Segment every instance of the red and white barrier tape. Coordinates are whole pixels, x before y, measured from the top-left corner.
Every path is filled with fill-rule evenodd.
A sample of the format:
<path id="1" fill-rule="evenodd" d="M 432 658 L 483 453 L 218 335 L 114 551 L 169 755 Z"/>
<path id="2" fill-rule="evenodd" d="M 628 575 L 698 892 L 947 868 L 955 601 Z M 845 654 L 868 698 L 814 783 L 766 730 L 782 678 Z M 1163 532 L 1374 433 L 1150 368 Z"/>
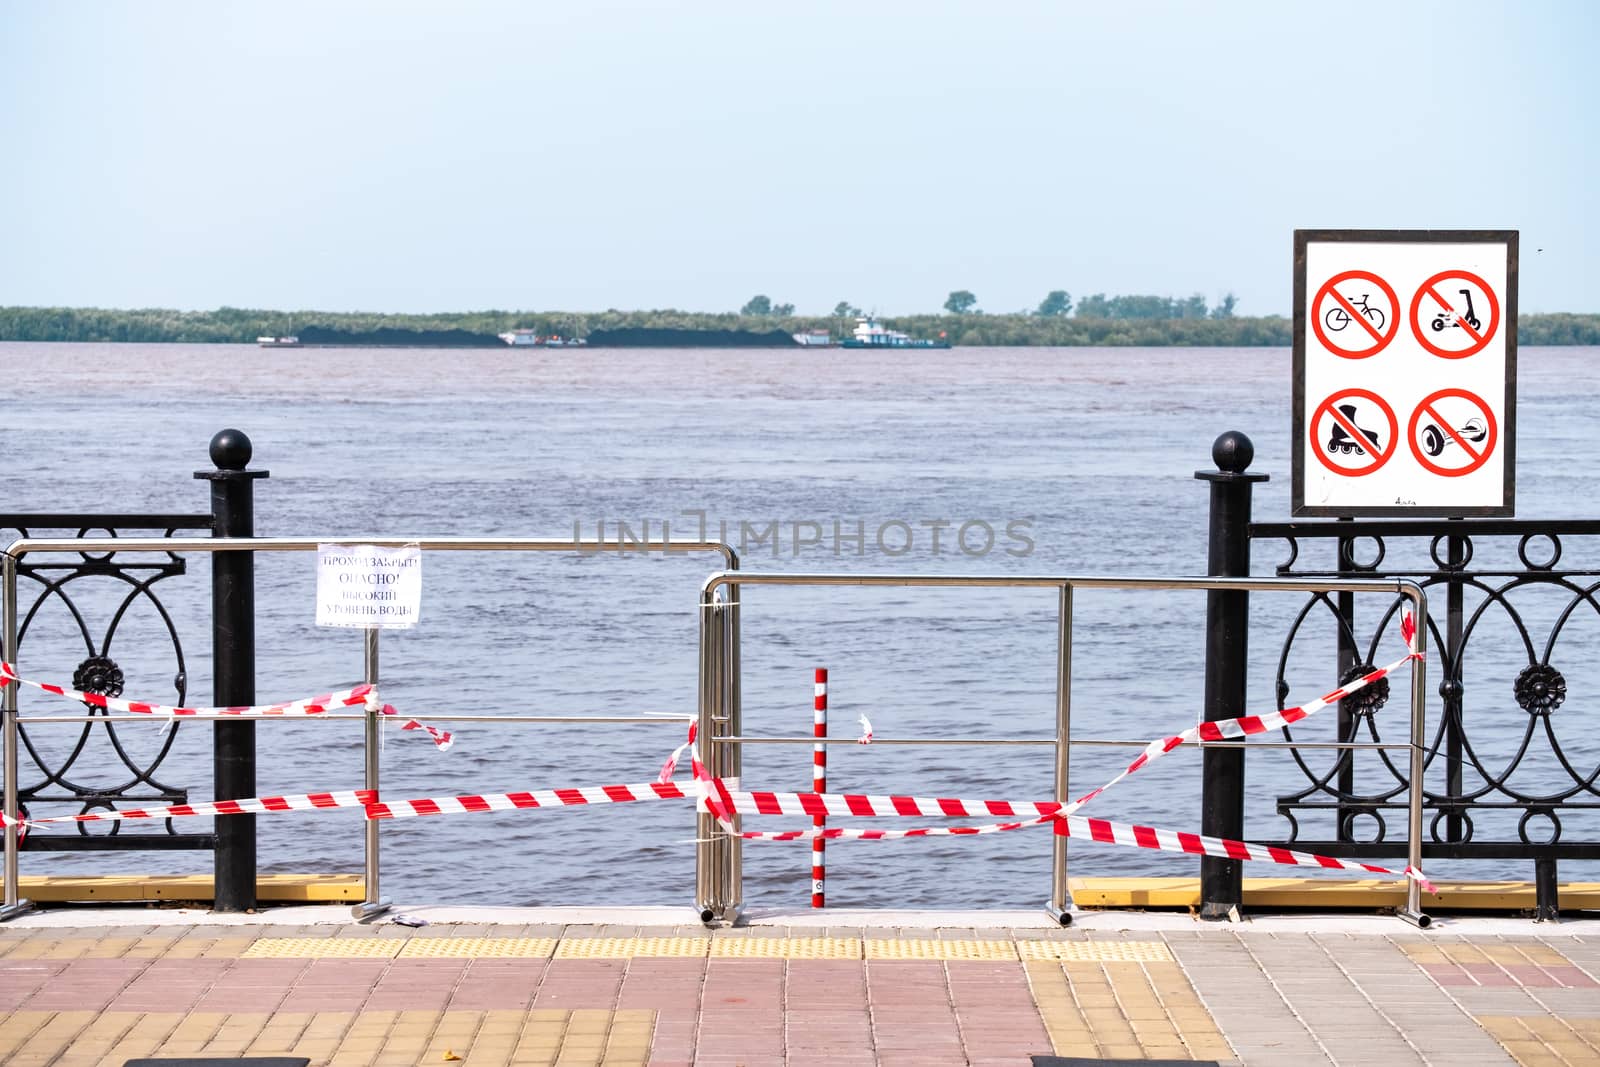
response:
<path id="1" fill-rule="evenodd" d="M 13 681 L 59 696 L 103 709 L 134 714 L 203 718 L 242 717 L 311 716 L 325 713 L 334 709 L 364 704 L 374 687 L 364 684 L 334 693 L 279 704 L 225 707 L 189 708 L 126 700 L 101 694 L 82 692 L 51 684 L 33 681 L 19 677 L 12 664 L 0 661 L 0 688 Z"/>
<path id="2" fill-rule="evenodd" d="M 439 751 L 448 751 L 454 743 L 453 733 L 449 731 L 444 731 L 415 719 L 409 719 L 400 725 L 401 732 L 421 730 L 427 733 L 431 738 Z M 379 713 L 390 717 L 397 717 L 401 714 L 391 705 L 384 704 Z"/>
<path id="3" fill-rule="evenodd" d="M 747 840 L 863 839 L 881 840 L 928 836 L 961 836 L 1009 831 L 1051 822 L 1062 832 L 1081 820 L 1083 832 L 1076 835 L 1141 847 L 1175 851 L 1194 851 L 1183 844 L 1214 843 L 1220 851 L 1209 853 L 1226 857 L 1404 875 L 1431 889 L 1420 871 L 1409 868 L 1401 872 L 1315 855 L 1098 820 L 1083 820 L 1071 814 L 1118 782 L 1189 740 L 1224 740 L 1283 728 L 1373 683 L 1418 657 L 1414 619 L 1409 612 L 1402 614 L 1401 633 L 1409 650 L 1405 657 L 1341 687 L 1308 704 L 1267 714 L 1203 723 L 1185 733 L 1154 741 L 1117 777 L 1072 803 L 981 801 L 895 796 L 754 793 L 729 790 L 721 780 L 710 778 L 696 755 L 692 765 L 702 805 L 715 816 L 726 833 Z M 732 825 L 731 814 L 831 814 L 852 816 L 973 815 L 1004 815 L 1029 814 L 1033 816 L 1020 821 L 973 827 L 933 827 L 904 830 L 852 830 L 837 828 L 784 831 L 741 831 Z M 1126 827 L 1125 840 L 1118 840 L 1114 831 Z"/>
<path id="4" fill-rule="evenodd" d="M 388 819 L 435 815 L 632 802 L 671 799 L 692 799 L 692 793 L 673 783 L 652 782 L 591 787 L 490 794 L 482 794 L 394 801 L 376 801 L 366 806 L 367 819 Z"/>
<path id="5" fill-rule="evenodd" d="M 243 814 L 358 807 L 364 808 L 377 800 L 377 790 L 355 790 L 253 798 L 185 804 L 149 809 L 127 809 L 62 816 L 17 820 L 23 825 L 149 819 L 166 819 L 176 817 Z M 0 811 L 0 826 L 6 825 L 4 815 Z"/>
<path id="6" fill-rule="evenodd" d="M 1056 833 L 1146 849 L 1401 876 L 1416 880 L 1425 891 L 1434 891 L 1420 870 L 1408 866 L 1402 871 L 1298 851 L 1077 816 L 1072 813 L 1116 783 L 1190 739 L 1219 740 L 1278 730 L 1358 691 L 1417 657 L 1414 622 L 1407 612 L 1400 628 L 1411 650 L 1407 656 L 1300 707 L 1262 715 L 1205 723 L 1181 734 L 1155 741 L 1116 778 L 1074 802 L 1022 802 L 862 794 L 782 793 L 730 789 L 723 780 L 711 777 L 698 757 L 696 723 L 689 724 L 688 739 L 664 763 L 659 781 L 648 783 L 380 802 L 367 790 L 237 800 L 27 820 L 29 824 L 245 813 L 362 806 L 367 819 L 693 798 L 730 834 L 748 840 L 860 839 L 881 840 L 933 836 L 967 836 L 1009 831 L 1050 823 Z M 1018 820 L 978 826 L 924 827 L 901 830 L 826 828 L 790 831 L 740 831 L 731 822 L 733 814 L 840 816 L 1023 816 Z M 669 780 L 683 750 L 689 751 L 694 782 L 689 792 Z M 426 729 L 440 742 L 440 733 L 413 720 L 402 729 Z M 80 699 L 86 696 L 40 685 L 50 691 Z M 23 681 L 6 669 L 6 680 Z"/>
<path id="7" fill-rule="evenodd" d="M 1055 833 L 1065 836 L 1089 838 L 1096 841 L 1133 847 L 1249 861 L 1261 861 L 1284 865 L 1306 866 L 1399 876 L 1415 880 L 1424 891 L 1431 893 L 1437 891 L 1419 869 L 1409 866 L 1400 871 L 1379 866 L 1276 847 L 1255 845 L 1240 841 L 1158 829 L 1079 816 L 1053 818 Z"/>
<path id="8" fill-rule="evenodd" d="M 687 741 L 675 749 L 664 762 L 659 772 L 657 781 L 663 784 L 671 782 L 679 761 L 685 751 L 691 749 L 695 742 L 697 734 L 697 722 L 692 719 L 689 721 Z"/>
<path id="9" fill-rule="evenodd" d="M 1261 734 L 1280 729 L 1299 721 L 1371 685 L 1422 655 L 1416 651 L 1414 622 L 1411 613 L 1402 614 L 1401 632 L 1409 650 L 1407 655 L 1385 666 L 1374 670 L 1306 704 L 1265 714 L 1205 722 L 1175 735 L 1153 741 L 1117 777 L 1077 799 L 1068 814 L 1130 775 L 1186 743 L 1197 741 L 1223 741 Z"/>
<path id="10" fill-rule="evenodd" d="M 48 693 L 110 711 L 170 718 L 222 719 L 228 718 L 306 717 L 320 715 L 342 708 L 366 704 L 377 699 L 377 690 L 372 684 L 363 684 L 341 691 L 285 703 L 245 706 L 190 708 L 127 700 L 21 678 L 10 663 L 0 661 L 0 687 L 16 682 Z M 453 734 L 413 719 L 409 719 L 399 726 L 402 731 L 425 731 L 440 751 L 447 751 L 453 744 Z M 383 705 L 379 713 L 387 717 L 402 717 L 392 705 Z"/>

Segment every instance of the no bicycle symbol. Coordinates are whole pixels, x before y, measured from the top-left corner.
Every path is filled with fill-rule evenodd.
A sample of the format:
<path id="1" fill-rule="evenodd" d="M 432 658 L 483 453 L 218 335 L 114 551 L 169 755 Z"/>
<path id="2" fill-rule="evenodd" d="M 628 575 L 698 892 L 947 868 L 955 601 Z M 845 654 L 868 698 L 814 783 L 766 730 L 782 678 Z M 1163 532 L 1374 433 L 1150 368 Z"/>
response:
<path id="1" fill-rule="evenodd" d="M 1338 356 L 1351 359 L 1367 358 L 1383 350 L 1396 335 L 1398 328 L 1399 300 L 1393 288 L 1377 274 L 1360 270 L 1349 270 L 1333 276 L 1319 288 L 1311 304 L 1310 314 L 1313 331 L 1325 349 Z"/>
<path id="2" fill-rule="evenodd" d="M 1350 388 L 1336 392 L 1321 403 L 1310 420 L 1310 450 L 1326 468 L 1336 474 L 1351 477 L 1368 475 L 1383 467 L 1394 453 L 1398 436 L 1398 423 L 1392 408 L 1379 395 L 1363 389 Z"/>
<path id="3" fill-rule="evenodd" d="M 1411 416 L 1408 427 L 1408 441 L 1413 455 L 1424 468 L 1442 477 L 1459 477 L 1480 469 L 1493 453 L 1498 439 L 1497 423 L 1490 408 L 1479 396 L 1465 389 L 1447 388 L 1433 393 L 1421 402 Z"/>
<path id="4" fill-rule="evenodd" d="M 1480 277 L 1464 270 L 1451 270 L 1435 274 L 1420 286 L 1411 302 L 1409 317 L 1412 332 L 1424 349 L 1442 358 L 1458 359 L 1470 356 L 1484 349 L 1496 332 L 1500 315 L 1499 302 L 1492 288 Z"/>

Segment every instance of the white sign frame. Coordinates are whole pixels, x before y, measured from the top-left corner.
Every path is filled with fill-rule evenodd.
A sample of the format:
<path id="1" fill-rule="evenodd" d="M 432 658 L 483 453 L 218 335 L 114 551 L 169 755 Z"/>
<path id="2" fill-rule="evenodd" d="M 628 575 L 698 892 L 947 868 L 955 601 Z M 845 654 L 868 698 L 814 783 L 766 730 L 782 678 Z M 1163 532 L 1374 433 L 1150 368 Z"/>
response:
<path id="1" fill-rule="evenodd" d="M 316 624 L 320 626 L 368 629 L 409 629 L 415 627 L 420 617 L 421 583 L 421 550 L 418 544 L 390 547 L 367 544 L 320 543 L 318 547 Z"/>
<path id="2" fill-rule="evenodd" d="M 1350 517 L 1509 517 L 1514 515 L 1518 231 L 1295 230 L 1294 239 L 1293 395 L 1292 400 L 1292 515 Z M 1445 312 L 1436 306 L 1441 298 L 1455 300 L 1460 287 L 1475 295 L 1476 332 L 1462 309 Z M 1388 424 L 1398 427 L 1393 439 L 1377 437 L 1369 451 L 1357 447 L 1356 431 L 1386 435 Z M 1357 419 L 1333 413 L 1344 404 L 1354 404 Z"/>

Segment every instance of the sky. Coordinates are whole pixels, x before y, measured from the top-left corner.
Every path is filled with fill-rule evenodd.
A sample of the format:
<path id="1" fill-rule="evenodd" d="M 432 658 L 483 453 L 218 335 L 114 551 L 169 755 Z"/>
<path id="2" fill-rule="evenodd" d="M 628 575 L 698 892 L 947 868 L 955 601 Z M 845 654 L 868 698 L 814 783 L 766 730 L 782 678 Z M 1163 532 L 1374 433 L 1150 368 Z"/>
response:
<path id="1" fill-rule="evenodd" d="M 827 0 L 810 3 L 454 0 L 448 3 L 269 0 L 68 3 L 0 0 L 0 305 L 400 311 L 646 309 L 734 311 L 757 292 L 821 315 L 841 300 L 888 315 L 936 312 L 953 289 L 971 290 L 988 313 L 1034 309 L 1047 292 L 1237 296 L 1239 314 L 1289 314 L 1295 228 L 1510 229 L 1521 231 L 1521 310 L 1600 312 L 1600 148 L 1600 4 L 1579 0 L 1263 3 Z"/>

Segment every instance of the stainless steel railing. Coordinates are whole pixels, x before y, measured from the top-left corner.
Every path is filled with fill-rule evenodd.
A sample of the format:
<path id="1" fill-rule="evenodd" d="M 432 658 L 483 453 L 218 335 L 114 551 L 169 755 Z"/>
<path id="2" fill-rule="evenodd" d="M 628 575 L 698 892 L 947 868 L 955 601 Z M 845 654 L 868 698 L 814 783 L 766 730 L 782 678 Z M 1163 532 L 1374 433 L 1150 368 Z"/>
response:
<path id="1" fill-rule="evenodd" d="M 601 554 L 713 552 L 721 556 L 727 572 L 737 573 L 739 558 L 732 546 L 716 541 L 665 539 L 612 542 L 530 538 L 415 537 L 366 537 L 334 536 L 318 538 L 23 538 L 12 543 L 0 557 L 0 580 L 3 584 L 3 630 L 0 634 L 0 655 L 15 666 L 18 660 L 17 563 L 34 553 L 153 552 L 314 552 L 323 544 L 367 544 L 385 547 L 417 546 L 424 551 L 484 552 L 545 552 Z M 0 699 L 0 740 L 3 744 L 4 878 L 4 900 L 0 907 L 0 922 L 28 910 L 31 905 L 19 895 L 18 744 L 20 722 L 152 721 L 146 716 L 18 716 L 18 685 L 6 686 Z M 357 919 L 383 913 L 390 906 L 381 897 L 378 822 L 366 820 L 364 838 L 365 900 L 351 909 Z M 429 715 L 430 722 L 556 723 L 560 722 L 662 724 L 673 720 L 652 716 L 503 716 Z M 380 790 L 379 709 L 370 706 L 363 714 L 326 714 L 318 719 L 364 719 L 365 789 Z M 365 629 L 364 656 L 365 682 L 378 686 L 380 680 L 379 629 Z M 737 608 L 731 623 L 737 636 Z"/>
<path id="2" fill-rule="evenodd" d="M 739 776 L 744 743 L 817 744 L 813 736 L 745 736 L 739 696 L 739 589 L 754 586 L 852 586 L 974 588 L 1046 588 L 1059 590 L 1054 738 L 874 738 L 874 744 L 946 745 L 1047 744 L 1055 747 L 1055 801 L 1069 802 L 1069 756 L 1072 746 L 1089 744 L 1143 747 L 1150 739 L 1074 739 L 1071 735 L 1073 600 L 1076 590 L 1361 592 L 1398 594 L 1410 600 L 1414 608 L 1419 652 L 1426 649 L 1427 601 L 1420 585 L 1404 579 L 1330 580 L 1267 578 L 778 573 L 760 574 L 725 572 L 711 575 L 701 587 L 699 732 L 709 773 L 723 778 Z M 715 817 L 702 811 L 698 821 L 697 904 L 703 922 L 732 922 L 742 908 L 742 841 L 718 830 Z M 1423 832 L 1423 764 L 1425 752 L 1425 660 L 1411 662 L 1411 733 L 1409 742 L 1347 742 L 1319 743 L 1248 741 L 1249 748 L 1409 749 L 1408 803 L 1408 864 L 1420 869 Z M 1046 910 L 1060 924 L 1070 923 L 1070 899 L 1067 887 L 1067 838 L 1053 834 L 1051 893 Z M 1403 918 L 1422 927 L 1430 922 L 1421 910 L 1420 886 L 1409 879 Z M 1201 747 L 1237 747 L 1242 742 L 1200 742 Z"/>

